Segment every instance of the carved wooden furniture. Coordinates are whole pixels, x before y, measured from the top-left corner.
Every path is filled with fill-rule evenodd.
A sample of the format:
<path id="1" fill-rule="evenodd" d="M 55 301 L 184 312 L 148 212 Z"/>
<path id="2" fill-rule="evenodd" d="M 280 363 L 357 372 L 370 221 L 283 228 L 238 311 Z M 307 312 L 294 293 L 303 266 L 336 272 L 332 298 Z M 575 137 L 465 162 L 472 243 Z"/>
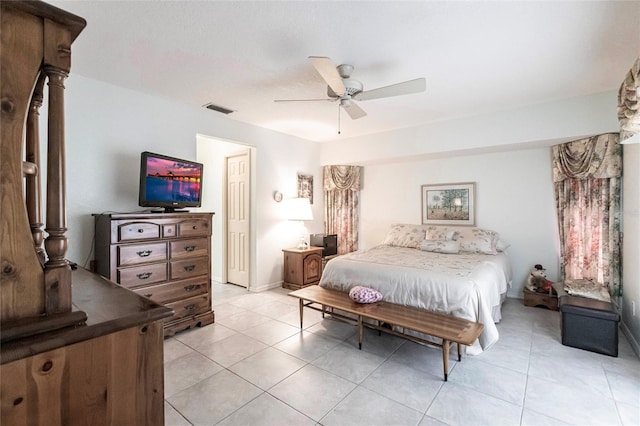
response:
<path id="1" fill-rule="evenodd" d="M 299 289 L 306 286 L 318 284 L 322 274 L 322 247 L 311 247 L 307 249 L 302 249 L 292 248 L 283 250 L 284 255 L 283 276 L 283 287 L 291 289 Z"/>
<path id="2" fill-rule="evenodd" d="M 174 315 L 166 319 L 164 328 L 165 336 L 171 336 L 176 332 L 198 325 L 203 326 L 214 322 L 214 313 L 211 308 L 211 257 L 212 213 L 129 213 L 125 214 L 94 214 L 96 234 L 95 245 L 96 272 L 137 293 L 173 309 Z"/>
<path id="3" fill-rule="evenodd" d="M 0 203 L 0 378 L 0 424 L 58 425 L 67 424 L 163 424 L 163 360 L 162 319 L 171 314 L 171 310 L 137 295 L 85 270 L 72 271 L 67 260 L 64 117 L 64 81 L 70 70 L 71 44 L 86 25 L 85 20 L 39 1 L 1 1 L 0 6 Z M 39 109 L 43 103 L 45 82 L 48 88 L 46 155 L 46 215 L 41 210 L 41 180 L 44 172 L 40 165 Z"/>

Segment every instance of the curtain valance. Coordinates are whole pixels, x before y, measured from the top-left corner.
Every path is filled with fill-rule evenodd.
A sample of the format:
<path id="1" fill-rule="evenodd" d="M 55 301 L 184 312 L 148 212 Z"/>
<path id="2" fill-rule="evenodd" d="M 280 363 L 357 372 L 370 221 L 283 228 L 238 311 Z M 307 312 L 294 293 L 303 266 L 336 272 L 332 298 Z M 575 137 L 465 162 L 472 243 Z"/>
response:
<path id="1" fill-rule="evenodd" d="M 634 64 L 626 76 L 620 87 L 618 97 L 618 117 L 620 124 L 620 140 L 623 141 L 629 138 L 635 134 L 640 134 L 640 58 L 637 58 Z"/>
<path id="2" fill-rule="evenodd" d="M 335 190 L 333 189 L 344 190 L 349 189 L 355 191 L 360 191 L 360 184 L 361 166 L 332 165 L 324 167 L 324 190 Z"/>
<path id="3" fill-rule="evenodd" d="M 553 173 L 554 183 L 567 179 L 609 178 L 622 176 L 622 160 L 621 147 L 619 143 L 619 135 L 615 133 L 609 133 L 582 139 L 558 145 L 552 146 L 553 160 Z"/>

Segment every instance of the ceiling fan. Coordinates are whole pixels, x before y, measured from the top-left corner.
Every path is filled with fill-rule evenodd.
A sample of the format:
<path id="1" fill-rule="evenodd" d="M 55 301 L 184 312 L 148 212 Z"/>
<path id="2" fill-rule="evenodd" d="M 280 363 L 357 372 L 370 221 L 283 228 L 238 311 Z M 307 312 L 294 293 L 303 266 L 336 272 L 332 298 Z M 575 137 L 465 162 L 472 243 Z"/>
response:
<path id="1" fill-rule="evenodd" d="M 332 102 L 339 101 L 341 106 L 352 119 L 360 119 L 368 114 L 353 101 L 363 101 L 422 92 L 426 90 L 426 78 L 419 78 L 366 91 L 363 90 L 364 86 L 361 82 L 350 77 L 354 67 L 347 64 L 335 65 L 331 59 L 327 57 L 310 56 L 309 59 L 312 65 L 328 85 L 326 95 L 330 98 L 316 99 L 287 99 L 275 100 L 275 102 L 326 101 Z"/>

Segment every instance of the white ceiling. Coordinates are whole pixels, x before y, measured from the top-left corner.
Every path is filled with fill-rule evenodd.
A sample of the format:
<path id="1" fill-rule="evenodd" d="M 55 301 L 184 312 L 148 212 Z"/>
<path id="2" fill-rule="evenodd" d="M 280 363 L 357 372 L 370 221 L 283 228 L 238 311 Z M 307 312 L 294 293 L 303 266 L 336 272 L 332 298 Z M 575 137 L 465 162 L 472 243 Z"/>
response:
<path id="1" fill-rule="evenodd" d="M 534 2 L 442 1 L 384 2 L 374 1 L 298 1 L 294 2 L 258 1 L 145 1 L 51 1 L 54 5 L 87 19 L 87 27 L 73 45 L 72 73 L 199 107 L 209 102 L 237 111 L 227 117 L 315 141 L 345 138 L 482 113 L 496 112 L 522 106 L 617 89 L 640 51 L 640 1 L 621 2 L 617 1 Z M 358 103 L 369 115 L 353 121 L 343 112 L 338 136 L 338 104 L 329 102 L 273 103 L 274 99 L 325 98 L 326 85 L 308 61 L 307 56 L 328 56 L 338 63 L 349 63 L 355 67 L 352 77 L 363 82 L 366 90 L 420 77 L 427 78 L 427 92 Z"/>

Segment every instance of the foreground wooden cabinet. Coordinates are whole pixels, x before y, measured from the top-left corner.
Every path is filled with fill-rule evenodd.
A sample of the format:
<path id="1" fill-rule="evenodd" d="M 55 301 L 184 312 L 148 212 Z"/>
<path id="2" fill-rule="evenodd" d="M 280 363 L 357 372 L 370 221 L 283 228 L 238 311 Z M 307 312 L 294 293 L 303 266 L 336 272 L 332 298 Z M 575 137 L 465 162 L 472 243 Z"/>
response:
<path id="1" fill-rule="evenodd" d="M 73 272 L 73 306 L 87 313 L 87 322 L 79 325 L 2 343 L 0 377 L 0 425 L 164 425 L 163 356 L 163 319 L 171 315 L 171 310 L 136 294 L 86 270 L 79 269 Z"/>
<path id="2" fill-rule="evenodd" d="M 87 23 L 84 19 L 39 1 L 0 1 L 0 100 L 0 199 L 0 345 L 0 425 L 160 425 L 164 424 L 162 320 L 172 314 L 170 309 L 134 293 L 85 270 L 73 271 L 66 257 L 68 244 L 66 219 L 64 85 L 71 63 L 71 45 Z M 41 145 L 39 110 L 45 98 L 48 102 L 46 139 Z M 47 179 L 45 203 L 41 193 L 43 175 Z M 46 168 L 40 160 L 40 152 L 46 150 Z"/>
<path id="3" fill-rule="evenodd" d="M 96 272 L 119 284 L 174 310 L 174 315 L 165 321 L 165 336 L 171 336 L 176 332 L 198 325 L 202 326 L 214 322 L 214 313 L 211 308 L 211 258 L 210 254 L 213 213 L 126 213 L 122 214 L 94 214 L 96 231 L 95 246 Z"/>

